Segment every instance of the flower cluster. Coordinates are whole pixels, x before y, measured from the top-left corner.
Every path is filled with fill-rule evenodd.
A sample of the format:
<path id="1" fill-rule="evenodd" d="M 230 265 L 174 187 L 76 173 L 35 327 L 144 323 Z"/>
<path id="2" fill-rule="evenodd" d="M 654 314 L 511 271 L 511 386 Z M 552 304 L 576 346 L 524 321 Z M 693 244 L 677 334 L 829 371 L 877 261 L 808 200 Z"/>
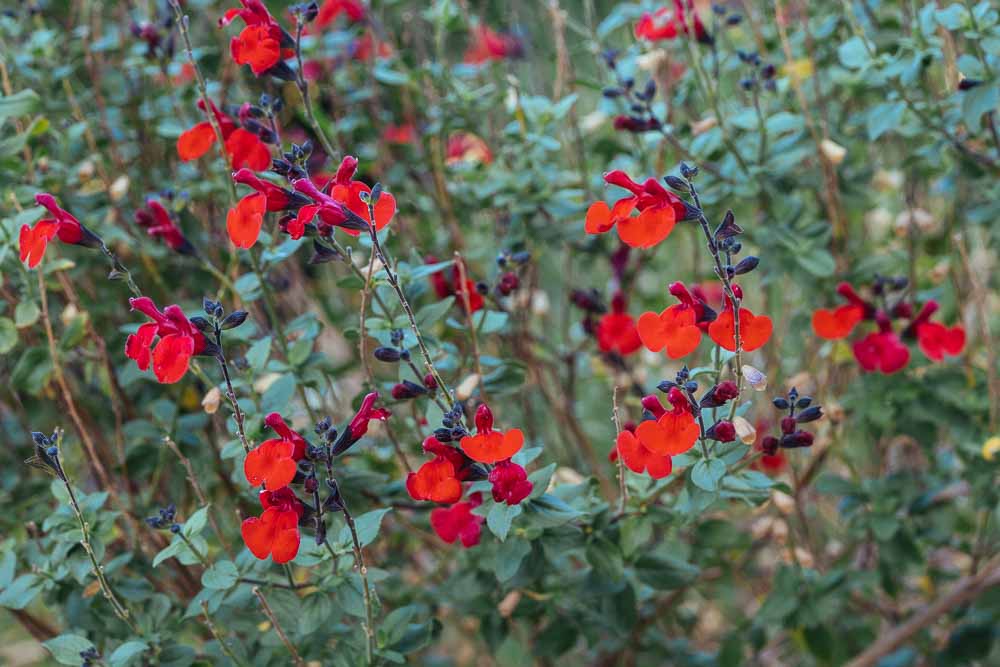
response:
<path id="1" fill-rule="evenodd" d="M 193 255 L 197 252 L 160 201 L 150 197 L 146 203 L 146 207 L 135 211 L 134 218 L 137 225 L 145 230 L 150 237 L 157 238 L 173 251 L 186 255 Z"/>
<path id="2" fill-rule="evenodd" d="M 230 43 L 230 52 L 233 59 L 238 65 L 249 65 L 255 76 L 269 75 L 289 80 L 294 76 L 291 70 L 283 61 L 293 56 L 294 39 L 280 25 L 260 0 L 240 0 L 243 7 L 228 10 L 219 21 L 219 27 L 225 26 L 237 18 L 243 19 L 245 26 L 238 36 L 233 37 Z"/>
<path id="3" fill-rule="evenodd" d="M 219 110 L 215 104 L 210 101 L 210 111 L 213 115 L 221 133 L 225 152 L 229 158 L 231 168 L 235 170 L 246 167 L 256 171 L 266 170 L 271 163 L 271 154 L 270 149 L 264 139 L 274 140 L 272 136 L 264 132 L 263 138 L 246 127 L 240 127 L 233 118 Z M 217 139 L 215 127 L 211 121 L 201 121 L 180 135 L 176 145 L 178 156 L 184 161 L 195 160 L 207 153 Z M 204 100 L 199 100 L 197 104 L 202 111 L 206 111 Z M 251 124 L 252 129 L 258 129 Z"/>
<path id="4" fill-rule="evenodd" d="M 966 336 L 962 325 L 947 326 L 930 320 L 939 307 L 937 301 L 929 300 L 918 309 L 907 293 L 908 281 L 904 278 L 889 278 L 878 276 L 870 289 L 871 298 L 864 298 L 848 283 L 844 282 L 837 286 L 837 292 L 847 303 L 832 309 L 820 308 L 813 312 L 812 327 L 817 336 L 829 340 L 846 339 L 862 322 L 874 322 L 875 330 L 855 340 L 852 347 L 855 358 L 863 370 L 892 374 L 905 368 L 910 360 L 910 351 L 905 342 L 913 339 L 928 359 L 939 362 L 947 355 L 954 356 L 960 354 L 964 348 Z M 893 322 L 902 322 L 898 334 Z"/>
<path id="5" fill-rule="evenodd" d="M 20 260 L 33 269 L 40 263 L 49 242 L 57 236 L 63 243 L 93 248 L 99 248 L 103 246 L 101 239 L 79 222 L 77 218 L 60 207 L 54 197 L 47 193 L 40 193 L 35 196 L 36 203 L 48 210 L 52 217 L 41 219 L 32 226 L 26 224 L 21 227 L 19 235 Z"/>
<path id="6" fill-rule="evenodd" d="M 775 397 L 771 403 L 780 411 L 787 411 L 787 415 L 780 420 L 780 436 L 767 435 L 760 442 L 763 455 L 773 457 L 777 455 L 779 449 L 791 449 L 809 447 L 813 444 L 814 438 L 813 434 L 800 428 L 801 424 L 813 422 L 823 417 L 822 407 L 812 404 L 812 398 L 807 396 L 800 397 L 796 389 L 792 388 L 785 397 Z"/>
<path id="7" fill-rule="evenodd" d="M 635 248 L 651 248 L 668 237 L 677 223 L 690 217 L 688 208 L 678 196 L 668 190 L 654 178 L 648 178 L 641 184 L 637 183 L 624 172 L 617 170 L 604 174 L 605 183 L 617 186 L 629 191 L 631 195 L 619 199 L 612 207 L 603 201 L 594 202 L 587 210 L 585 228 L 587 234 L 603 234 L 616 227 L 619 236 L 624 243 Z"/>

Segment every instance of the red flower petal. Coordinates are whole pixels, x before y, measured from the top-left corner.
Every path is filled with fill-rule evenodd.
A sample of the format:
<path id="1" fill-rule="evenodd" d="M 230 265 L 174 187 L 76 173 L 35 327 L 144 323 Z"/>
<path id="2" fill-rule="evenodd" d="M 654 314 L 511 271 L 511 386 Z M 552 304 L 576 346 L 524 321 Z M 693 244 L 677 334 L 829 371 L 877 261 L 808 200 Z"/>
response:
<path id="1" fill-rule="evenodd" d="M 426 463 L 416 472 L 412 472 L 407 476 L 406 485 L 408 492 L 414 500 L 426 500 L 442 503 L 455 503 L 460 499 L 462 491 L 453 463 L 443 456 L 439 456 L 433 460 Z"/>
<path id="2" fill-rule="evenodd" d="M 676 221 L 674 209 L 669 207 L 651 207 L 643 211 L 636 217 L 629 217 L 618 221 L 618 232 L 622 241 L 631 247 L 640 248 L 650 248 L 667 238 L 674 228 Z"/>
<path id="3" fill-rule="evenodd" d="M 695 324 L 696 314 L 693 308 L 681 304 L 669 307 L 658 315 L 652 312 L 645 313 L 639 318 L 638 333 L 644 345 L 653 352 L 658 352 L 665 348 L 668 356 L 673 359 L 680 358 L 695 350 L 701 341 L 701 331 Z"/>
<path id="4" fill-rule="evenodd" d="M 242 128 L 237 128 L 228 135 L 225 142 L 225 149 L 231 160 L 231 166 L 235 170 L 245 166 L 255 171 L 263 171 L 269 168 L 271 163 L 271 155 L 268 146 L 256 135 Z"/>
<path id="5" fill-rule="evenodd" d="M 19 234 L 20 260 L 27 263 L 29 268 L 35 268 L 41 260 L 47 247 L 48 242 L 54 237 L 57 232 L 59 225 L 55 220 L 45 219 L 37 222 L 33 228 L 26 225 L 22 226 Z"/>
<path id="6" fill-rule="evenodd" d="M 622 431 L 618 436 L 616 443 L 616 450 L 620 455 L 624 464 L 631 470 L 639 474 L 647 471 L 653 479 L 659 479 L 668 475 L 672 472 L 672 461 L 669 455 L 658 454 L 646 448 L 634 434 L 628 431 Z"/>
<path id="7" fill-rule="evenodd" d="M 743 350 L 748 352 L 759 348 L 765 344 L 770 338 L 773 328 L 772 320 L 764 315 L 757 316 L 747 309 L 740 308 L 740 335 Z M 709 326 L 709 334 L 713 341 L 725 349 L 731 351 L 735 351 L 735 323 L 732 308 L 727 308 Z"/>
<path id="8" fill-rule="evenodd" d="M 197 159 L 206 153 L 216 139 L 216 135 L 211 123 L 205 121 L 195 125 L 190 129 L 181 134 L 177 141 L 177 151 L 180 158 L 184 161 Z"/>
<path id="9" fill-rule="evenodd" d="M 615 222 L 611 215 L 611 210 L 607 203 L 603 201 L 597 201 L 590 206 L 586 214 L 585 227 L 586 234 L 599 234 L 607 232 L 614 226 Z"/>
<path id="10" fill-rule="evenodd" d="M 288 440 L 278 439 L 272 439 L 262 443 L 258 447 L 247 454 L 244 463 L 244 473 L 249 484 L 254 487 L 264 484 L 270 489 L 277 489 L 288 485 L 294 477 L 297 468 L 293 455 L 295 447 L 294 443 Z"/>
<path id="11" fill-rule="evenodd" d="M 128 336 L 125 351 L 127 357 L 135 360 L 137 365 L 140 370 L 144 371 L 148 369 L 152 358 L 151 346 L 157 332 L 158 326 L 155 322 L 143 324 L 139 327 L 136 333 Z"/>
<path id="12" fill-rule="evenodd" d="M 691 449 L 697 441 L 700 434 L 700 429 L 693 416 L 688 412 L 684 411 L 679 413 L 671 412 L 666 413 L 656 421 L 648 420 L 641 422 L 636 430 L 636 435 L 643 446 L 652 453 L 671 456 L 681 454 Z"/>
<path id="13" fill-rule="evenodd" d="M 180 334 L 169 334 L 161 337 L 153 351 L 152 357 L 154 374 L 160 383 L 169 384 L 179 381 L 188 370 L 190 359 L 194 352 L 195 344 L 194 337 Z"/>
<path id="14" fill-rule="evenodd" d="M 247 26 L 238 37 L 233 38 L 230 45 L 232 58 L 240 65 L 249 64 L 253 73 L 257 76 L 263 74 L 276 65 L 281 58 L 281 51 L 279 42 L 272 33 L 269 26 L 259 24 Z"/>
<path id="15" fill-rule="evenodd" d="M 860 306 L 848 304 L 834 309 L 819 309 L 814 312 L 812 319 L 812 327 L 817 336 L 830 340 L 840 339 L 848 336 L 863 317 L 864 311 Z"/>
<path id="16" fill-rule="evenodd" d="M 604 352 L 614 352 L 624 356 L 634 353 L 641 347 L 642 343 L 633 317 L 623 313 L 609 313 L 600 320 L 597 327 L 596 334 L 599 348 Z"/>
<path id="17" fill-rule="evenodd" d="M 942 361 L 945 355 L 959 355 L 964 348 L 966 336 L 964 329 L 959 325 L 949 328 L 937 322 L 926 322 L 919 325 L 916 330 L 919 347 L 930 360 L 937 361 Z"/>
<path id="18" fill-rule="evenodd" d="M 524 440 L 523 432 L 515 428 L 504 433 L 500 431 L 491 431 L 487 433 L 480 433 L 474 436 L 464 436 L 460 442 L 462 450 L 473 460 L 483 463 L 494 463 L 510 458 L 522 448 Z"/>
<path id="19" fill-rule="evenodd" d="M 263 218 L 266 208 L 266 196 L 261 193 L 255 193 L 245 197 L 238 202 L 236 207 L 230 210 L 227 215 L 227 231 L 232 242 L 239 248 L 250 248 L 257 242 L 263 222 Z"/>

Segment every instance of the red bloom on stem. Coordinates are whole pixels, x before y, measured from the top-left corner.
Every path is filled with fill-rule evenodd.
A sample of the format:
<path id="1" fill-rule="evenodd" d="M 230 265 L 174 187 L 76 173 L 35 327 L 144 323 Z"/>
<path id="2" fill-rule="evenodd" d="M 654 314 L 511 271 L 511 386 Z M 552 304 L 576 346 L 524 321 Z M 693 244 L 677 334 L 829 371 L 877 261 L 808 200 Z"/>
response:
<path id="1" fill-rule="evenodd" d="M 270 439 L 262 443 L 247 454 L 244 463 L 244 473 L 249 484 L 254 487 L 264 484 L 268 488 L 281 488 L 291 483 L 297 470 L 296 461 L 293 457 L 295 447 L 293 442 L 283 439 Z"/>
<path id="2" fill-rule="evenodd" d="M 232 243 L 239 248 L 249 249 L 256 243 L 262 227 L 264 215 L 267 209 L 267 199 L 265 194 L 258 192 L 242 198 L 235 207 L 229 210 L 226 221 L 227 231 Z"/>
<path id="3" fill-rule="evenodd" d="M 298 523 L 304 512 L 304 508 L 291 489 L 284 487 L 272 491 L 263 490 L 259 497 L 264 510 L 260 517 L 251 517 L 244 520 L 241 526 L 241 531 L 245 544 L 255 557 L 262 560 L 270 555 L 275 563 L 285 563 L 293 560 L 299 550 L 300 540 Z"/>
<path id="4" fill-rule="evenodd" d="M 416 128 L 413 123 L 408 122 L 400 125 L 388 125 L 383 129 L 382 137 L 387 143 L 404 145 L 407 144 L 415 144 L 417 140 Z"/>
<path id="5" fill-rule="evenodd" d="M 226 154 L 230 157 L 231 169 L 238 169 L 245 166 L 255 171 L 264 171 L 271 165 L 271 155 L 268 146 L 256 135 L 243 128 L 238 127 L 230 117 L 224 114 L 212 102 L 211 111 L 215 116 L 221 130 Z M 178 156 L 184 161 L 190 161 L 199 158 L 209 150 L 217 138 L 211 122 L 202 121 L 180 135 L 177 141 Z M 198 100 L 198 107 L 204 111 L 205 107 L 203 100 Z"/>
<path id="6" fill-rule="evenodd" d="M 602 234 L 617 226 L 619 236 L 623 242 L 632 247 L 641 248 L 652 247 L 668 237 L 677 222 L 687 217 L 687 208 L 681 199 L 666 189 L 655 178 L 649 178 L 641 185 L 632 180 L 625 172 L 618 170 L 604 174 L 605 181 L 630 191 L 633 195 L 619 200 L 611 207 L 603 201 L 594 202 L 587 211 L 585 229 L 588 234 Z M 639 212 L 637 216 L 631 216 L 635 210 Z"/>
<path id="7" fill-rule="evenodd" d="M 72 215 L 60 207 L 54 197 L 47 193 L 40 193 L 35 196 L 36 203 L 48 210 L 52 217 L 39 220 L 33 227 L 26 224 L 21 227 L 19 236 L 20 260 L 27 263 L 29 268 L 35 268 L 40 262 L 51 239 L 57 236 L 63 243 L 91 247 L 101 247 L 102 240 L 85 227 Z"/>
<path id="8" fill-rule="evenodd" d="M 678 359 L 694 351 L 701 341 L 701 326 L 708 326 L 707 318 L 710 313 L 714 315 L 701 300 L 696 300 L 682 283 L 676 282 L 670 285 L 669 290 L 681 303 L 669 307 L 660 313 L 648 312 L 641 314 L 638 323 L 638 333 L 642 342 L 650 351 L 657 352 L 664 350 L 670 359 Z"/>
<path id="9" fill-rule="evenodd" d="M 135 223 L 144 228 L 149 236 L 160 239 L 171 249 L 182 254 L 192 255 L 196 253 L 193 247 L 183 234 L 166 209 L 160 202 L 154 199 L 149 199 L 146 203 L 146 208 L 137 210 L 134 215 Z"/>
<path id="10" fill-rule="evenodd" d="M 890 330 L 871 333 L 854 343 L 853 348 L 854 355 L 858 362 L 864 370 L 869 371 L 879 370 L 887 375 L 899 371 L 908 364 L 910 357 L 909 349 L 902 342 L 896 334 Z"/>
<path id="11" fill-rule="evenodd" d="M 366 62 L 374 59 L 372 57 L 385 59 L 391 57 L 394 53 L 392 48 L 388 43 L 381 40 L 377 40 L 373 35 L 371 30 L 367 30 L 361 37 L 354 40 L 349 49 L 350 57 L 357 62 Z"/>
<path id="12" fill-rule="evenodd" d="M 361 232 L 356 225 L 344 224 L 349 221 L 344 211 L 345 207 L 358 218 L 371 225 L 372 221 L 366 202 L 361 199 L 361 193 L 371 193 L 371 188 L 364 183 L 353 179 L 358 163 L 357 157 L 346 156 L 334 176 L 321 191 L 310 179 L 300 179 L 293 182 L 293 187 L 313 200 L 314 204 L 302 206 L 295 222 L 296 229 L 304 229 L 305 225 L 318 215 L 323 226 L 329 227 L 340 226 L 346 233 L 356 236 Z M 375 230 L 379 231 L 389 224 L 396 211 L 396 200 L 390 193 L 383 191 L 374 207 Z"/>
<path id="13" fill-rule="evenodd" d="M 475 420 L 478 434 L 463 437 L 460 442 L 461 447 L 465 454 L 475 461 L 490 464 L 509 459 L 522 448 L 524 441 L 522 430 L 515 428 L 504 432 L 493 429 L 493 415 L 487 405 L 481 404 L 477 410 Z"/>
<path id="14" fill-rule="evenodd" d="M 266 200 L 266 210 L 270 212 L 282 211 L 294 206 L 300 196 L 267 180 L 257 177 L 250 169 L 242 168 L 232 175 L 235 183 L 246 185 L 265 196 Z"/>
<path id="15" fill-rule="evenodd" d="M 523 51 L 523 46 L 520 40 L 513 36 L 496 32 L 484 24 L 479 24 L 472 28 L 470 35 L 470 44 L 464 56 L 463 60 L 466 64 L 477 65 L 492 61 L 497 61 L 520 56 Z"/>
<path id="16" fill-rule="evenodd" d="M 530 495 L 533 489 L 533 484 L 528 480 L 525 469 L 520 465 L 507 460 L 497 464 L 489 474 L 489 480 L 492 484 L 492 496 L 497 503 L 504 502 L 510 505 L 517 505 Z"/>
<path id="17" fill-rule="evenodd" d="M 219 21 L 220 28 L 238 17 L 243 19 L 246 25 L 243 31 L 230 41 L 230 50 L 234 61 L 241 65 L 249 64 L 255 76 L 259 77 L 273 68 L 285 58 L 291 57 L 294 53 L 290 48 L 293 44 L 293 40 L 278 23 L 260 0 L 241 0 L 242 8 L 229 9 Z"/>
<path id="18" fill-rule="evenodd" d="M 493 162 L 494 156 L 487 143 L 479 136 L 470 132 L 459 131 L 450 135 L 446 145 L 445 164 L 449 166 L 463 163 L 488 165 Z"/>
<path id="19" fill-rule="evenodd" d="M 634 30 L 636 38 L 651 41 L 673 39 L 682 34 L 688 34 L 692 23 L 695 35 L 699 42 L 711 41 L 703 23 L 694 8 L 693 0 L 673 0 L 673 7 L 665 6 L 653 13 L 645 12 L 636 25 Z M 691 18 L 686 17 L 686 12 L 690 12 Z"/>
<path id="20" fill-rule="evenodd" d="M 443 456 L 438 456 L 434 459 L 425 463 L 415 472 L 409 472 L 406 481 L 406 487 L 411 497 L 415 500 L 426 500 L 434 502 L 450 504 L 456 502 L 460 499 L 462 492 L 461 482 L 457 477 L 455 465 L 449 459 Z"/>
<path id="21" fill-rule="evenodd" d="M 674 409 L 666 412 L 654 395 L 643 401 L 644 407 L 655 415 L 656 420 L 645 420 L 637 426 L 635 434 L 645 449 L 655 454 L 672 456 L 684 453 L 692 448 L 700 435 L 700 428 L 691 412 L 686 397 L 678 389 L 672 388 L 668 397 Z"/>
<path id="22" fill-rule="evenodd" d="M 464 311 L 466 304 L 466 297 L 468 300 L 469 310 L 474 313 L 484 307 L 484 298 L 478 291 L 475 284 L 469 277 L 469 272 L 466 266 L 464 272 L 466 276 L 464 284 L 464 290 L 460 291 L 456 289 L 456 285 L 460 285 L 462 272 L 456 262 L 452 268 L 450 281 L 443 269 L 430 275 L 429 279 L 435 292 L 439 299 L 444 299 L 452 295 L 456 296 L 456 302 Z M 437 259 L 431 255 L 424 260 L 428 264 L 437 264 Z"/>
<path id="23" fill-rule="evenodd" d="M 158 381 L 165 384 L 174 383 L 181 379 L 188 369 L 191 357 L 202 352 L 206 346 L 206 338 L 187 318 L 178 305 L 167 306 L 162 313 L 157 309 L 151 298 L 143 297 L 130 299 L 130 306 L 149 317 L 153 322 L 141 325 L 136 333 L 128 336 L 125 351 L 127 356 L 135 361 L 140 370 L 146 371 L 152 361 L 153 371 Z M 159 339 L 154 348 L 153 342 Z"/>
<path id="24" fill-rule="evenodd" d="M 647 448 L 635 434 L 627 430 L 623 430 L 617 437 L 615 452 L 620 456 L 624 465 L 637 474 L 647 473 L 654 479 L 660 479 L 672 473 L 672 460 L 670 454 L 661 454 Z"/>
<path id="25" fill-rule="evenodd" d="M 773 330 L 773 323 L 767 315 L 756 315 L 748 309 L 740 307 L 739 314 L 740 340 L 743 351 L 753 351 L 763 346 L 769 339 Z M 735 320 L 732 303 L 727 299 L 722 313 L 709 325 L 708 332 L 713 341 L 725 349 L 731 351 L 736 351 L 735 326 Z M 739 298 L 743 296 L 735 284 L 733 288 Z"/>
<path id="26" fill-rule="evenodd" d="M 829 340 L 834 340 L 847 337 L 864 317 L 864 308 L 853 304 L 841 305 L 835 309 L 817 309 L 812 315 L 812 327 L 817 336 Z"/>
<path id="27" fill-rule="evenodd" d="M 459 539 L 465 548 L 473 547 L 479 543 L 481 535 L 481 526 L 486 518 L 471 513 L 473 509 L 481 504 L 481 496 L 478 492 L 470 496 L 468 501 L 457 503 L 448 508 L 435 508 L 430 515 L 430 523 L 439 537 L 450 545 Z"/>
<path id="28" fill-rule="evenodd" d="M 964 328 L 959 324 L 949 328 L 937 322 L 926 322 L 916 326 L 916 334 L 919 347 L 929 359 L 941 362 L 946 354 L 953 356 L 960 354 L 964 348 L 966 337 Z"/>
<path id="29" fill-rule="evenodd" d="M 298 461 L 305 457 L 307 446 L 306 440 L 298 433 L 290 428 L 279 413 L 274 412 L 269 414 L 264 418 L 265 425 L 273 430 L 279 435 L 281 439 L 292 443 L 294 448 L 292 454 L 292 458 Z"/>
<path id="30" fill-rule="evenodd" d="M 599 349 L 603 352 L 613 352 L 623 356 L 634 353 L 641 347 L 642 343 L 634 318 L 625 312 L 626 304 L 624 297 L 621 293 L 617 293 L 612 299 L 612 312 L 603 316 L 597 324 L 596 333 Z"/>
<path id="31" fill-rule="evenodd" d="M 350 22 L 359 22 L 365 19 L 366 15 L 366 9 L 364 4 L 359 0 L 326 0 L 321 6 L 314 22 L 317 27 L 323 28 L 332 23 L 340 16 L 344 14 Z"/>

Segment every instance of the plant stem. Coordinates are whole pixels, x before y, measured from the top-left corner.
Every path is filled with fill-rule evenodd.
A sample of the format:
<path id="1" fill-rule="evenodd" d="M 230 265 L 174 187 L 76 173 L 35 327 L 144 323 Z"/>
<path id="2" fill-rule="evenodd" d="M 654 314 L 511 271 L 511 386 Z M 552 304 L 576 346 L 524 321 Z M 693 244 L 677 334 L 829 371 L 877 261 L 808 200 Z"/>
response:
<path id="1" fill-rule="evenodd" d="M 254 586 L 252 591 L 259 601 L 263 611 L 271 623 L 282 642 L 288 650 L 292 657 L 294 664 L 298 667 L 304 667 L 305 663 L 298 653 L 295 647 L 285 633 L 278 620 L 259 587 Z"/>
<path id="2" fill-rule="evenodd" d="M 216 340 L 218 349 L 216 357 L 222 371 L 226 387 L 226 395 L 233 409 L 235 419 L 239 438 L 246 454 L 250 452 L 251 448 L 245 433 L 244 424 L 245 419 L 239 404 L 232 384 L 227 362 L 221 344 L 221 335 L 217 335 Z"/>
<path id="3" fill-rule="evenodd" d="M 367 664 L 373 664 L 374 644 L 374 626 L 372 600 L 367 575 L 367 568 L 364 561 L 363 554 L 354 519 L 345 504 L 341 504 L 341 510 L 350 532 L 352 538 L 355 567 L 359 573 L 364 590 L 364 599 L 366 618 L 364 630 L 366 635 L 366 646 Z"/>
<path id="4" fill-rule="evenodd" d="M 202 600 L 201 604 L 204 619 L 207 627 L 212 635 L 219 644 L 224 654 L 228 657 L 239 667 L 245 667 L 246 663 L 239 659 L 234 653 L 231 648 L 222 636 L 220 632 L 214 623 L 209 613 L 207 601 Z"/>
<path id="5" fill-rule="evenodd" d="M 304 78 L 301 50 L 301 42 L 304 24 L 298 20 L 296 26 L 295 53 L 297 65 L 295 82 L 302 98 L 306 116 L 318 140 L 329 157 L 335 156 L 336 152 L 316 118 L 313 111 L 308 85 Z"/>
<path id="6" fill-rule="evenodd" d="M 112 269 L 111 279 L 115 279 L 119 277 L 123 277 L 131 293 L 136 297 L 142 297 L 142 293 L 134 281 L 130 272 L 113 252 L 101 241 L 101 247 L 102 253 L 109 259 Z"/>
<path id="7" fill-rule="evenodd" d="M 196 496 L 203 507 L 207 507 L 209 503 L 198 481 L 190 461 L 180 450 L 178 445 L 168 435 L 163 438 L 164 443 L 171 449 L 180 460 L 186 471 L 188 480 L 192 487 Z M 231 549 L 227 542 L 212 513 L 208 513 L 208 519 L 222 546 L 231 559 L 233 555 Z"/>
<path id="8" fill-rule="evenodd" d="M 618 515 L 624 514 L 628 498 L 624 465 L 622 459 L 621 452 L 618 452 L 617 460 L 619 477 L 619 500 Z M 619 413 L 618 394 L 620 388 L 616 385 L 613 390 L 613 410 L 612 421 L 614 422 L 616 430 L 616 437 L 615 446 L 617 449 L 617 437 L 622 433 L 622 427 Z"/>
<path id="9" fill-rule="evenodd" d="M 484 376 L 481 364 L 480 353 L 476 328 L 472 315 L 470 293 L 469 295 L 467 274 L 461 252 L 455 251 L 454 255 L 459 274 L 459 289 L 465 314 L 467 326 L 469 330 L 476 372 L 479 376 L 479 385 L 481 400 L 488 404 L 489 400 L 484 383 Z"/>

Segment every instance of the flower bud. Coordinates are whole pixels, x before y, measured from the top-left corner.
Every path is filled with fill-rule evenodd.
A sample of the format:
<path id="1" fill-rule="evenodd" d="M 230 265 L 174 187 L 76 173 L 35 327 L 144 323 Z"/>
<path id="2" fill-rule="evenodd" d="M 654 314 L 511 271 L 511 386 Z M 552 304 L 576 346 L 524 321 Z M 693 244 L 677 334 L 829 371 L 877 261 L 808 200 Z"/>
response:
<path id="1" fill-rule="evenodd" d="M 397 400 L 404 400 L 411 399 L 426 393 L 426 389 L 422 386 L 407 380 L 405 380 L 394 385 L 391 391 L 391 396 Z"/>
<path id="2" fill-rule="evenodd" d="M 399 361 L 401 357 L 399 350 L 395 348 L 387 347 L 377 347 L 373 352 L 373 355 L 377 360 L 388 363 L 395 363 Z"/>
<path id="3" fill-rule="evenodd" d="M 736 431 L 735 426 L 731 422 L 724 420 L 720 420 L 710 427 L 708 431 L 707 436 L 720 442 L 732 442 L 736 437 Z"/>
<path id="4" fill-rule="evenodd" d="M 741 275 L 748 273 L 756 269 L 759 263 L 759 258 L 751 255 L 744 258 L 734 267 L 734 274 Z"/>
<path id="5" fill-rule="evenodd" d="M 796 427 L 797 421 L 794 417 L 786 417 L 782 419 L 780 424 L 782 433 L 786 434 L 790 434 L 794 431 Z"/>
<path id="6" fill-rule="evenodd" d="M 795 420 L 799 423 L 806 423 L 818 420 L 823 416 L 822 407 L 820 406 L 812 406 L 814 407 L 809 407 L 798 414 Z"/>

